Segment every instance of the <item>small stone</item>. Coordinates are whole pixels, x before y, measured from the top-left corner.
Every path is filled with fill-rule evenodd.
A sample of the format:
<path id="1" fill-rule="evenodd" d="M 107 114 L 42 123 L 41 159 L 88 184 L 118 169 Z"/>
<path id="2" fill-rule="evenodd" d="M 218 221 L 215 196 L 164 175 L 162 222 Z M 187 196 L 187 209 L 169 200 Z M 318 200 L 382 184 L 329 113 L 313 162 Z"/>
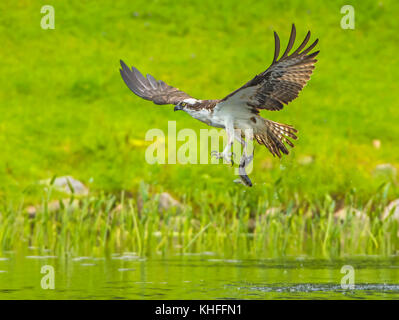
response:
<path id="1" fill-rule="evenodd" d="M 75 199 L 71 203 L 69 199 L 63 199 L 62 202 L 63 206 L 67 211 L 69 214 L 79 208 L 79 200 Z M 37 214 L 39 214 L 44 211 L 44 207 L 42 205 L 36 206 L 31 205 L 33 206 L 30 206 L 25 209 L 28 214 L 30 218 L 34 218 Z M 54 213 L 60 211 L 61 209 L 60 201 L 54 200 L 56 201 L 52 201 L 47 204 L 47 209 L 49 213 Z"/>
<path id="2" fill-rule="evenodd" d="M 79 195 L 83 196 L 88 195 L 89 191 L 89 190 L 83 183 L 78 180 L 75 179 L 71 176 L 63 176 L 55 179 L 53 183 L 53 187 L 57 190 L 64 193 L 69 194 Z M 39 182 L 42 184 L 50 185 L 51 181 L 51 179 L 46 179 L 48 180 L 43 180 Z"/>
<path id="3" fill-rule="evenodd" d="M 169 193 L 165 192 L 164 192 L 159 195 L 159 204 L 158 209 L 161 213 L 161 211 L 166 211 L 172 208 L 182 209 L 182 207 L 181 203 L 172 197 Z"/>
<path id="4" fill-rule="evenodd" d="M 354 208 L 346 207 L 343 208 L 334 213 L 334 217 L 342 222 L 349 218 L 348 217 L 349 215 L 353 219 L 355 219 L 362 222 L 368 222 L 369 220 L 369 216 L 365 213 L 362 211 L 358 210 Z"/>
<path id="5" fill-rule="evenodd" d="M 72 201 L 72 204 L 69 199 L 64 199 L 61 201 L 63 205 L 63 207 L 68 211 L 66 212 L 71 212 L 79 208 L 79 200 L 76 199 Z M 61 209 L 60 201 L 52 201 L 48 203 L 48 211 L 51 212 L 56 212 L 61 210 Z"/>

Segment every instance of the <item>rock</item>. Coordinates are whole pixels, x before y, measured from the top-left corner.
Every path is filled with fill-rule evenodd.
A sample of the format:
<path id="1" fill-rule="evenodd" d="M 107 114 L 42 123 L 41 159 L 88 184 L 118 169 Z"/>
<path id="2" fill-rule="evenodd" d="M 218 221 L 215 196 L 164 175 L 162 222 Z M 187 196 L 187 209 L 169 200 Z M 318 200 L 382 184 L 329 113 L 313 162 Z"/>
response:
<path id="1" fill-rule="evenodd" d="M 383 215 L 383 219 L 385 219 L 389 217 L 392 210 L 393 210 L 391 217 L 397 220 L 399 220 L 399 199 L 397 199 L 393 201 L 385 208 Z"/>
<path id="2" fill-rule="evenodd" d="M 374 139 L 372 142 L 374 148 L 379 149 L 380 149 L 381 145 L 381 141 L 377 139 Z"/>
<path id="3" fill-rule="evenodd" d="M 397 169 L 392 164 L 388 163 L 384 164 L 381 164 L 376 166 L 374 170 L 374 174 L 377 175 L 383 175 L 388 176 L 394 179 L 396 178 L 397 173 Z"/>
<path id="4" fill-rule="evenodd" d="M 55 179 L 53 183 L 53 187 L 57 190 L 61 192 L 63 192 L 67 194 L 72 194 L 82 196 L 88 195 L 89 191 L 89 190 L 83 183 L 78 180 L 75 179 L 71 176 L 63 176 Z M 47 179 L 49 180 L 44 180 L 40 181 L 40 183 L 48 185 L 50 185 L 51 181 L 51 179 Z M 71 185 L 73 190 L 71 190 L 70 184 Z"/>
<path id="5" fill-rule="evenodd" d="M 169 193 L 165 192 L 164 192 L 159 195 L 159 204 L 158 209 L 160 212 L 169 210 L 169 209 L 173 208 L 182 209 L 183 207 L 181 203 L 172 197 Z"/>
<path id="6" fill-rule="evenodd" d="M 349 207 L 345 207 L 341 209 L 334 213 L 334 217 L 342 222 L 349 218 L 355 219 L 360 222 L 364 222 L 365 223 L 369 222 L 369 216 L 365 213 L 362 211 Z"/>
<path id="7" fill-rule="evenodd" d="M 63 199 L 62 202 L 64 207 L 67 211 L 69 213 L 74 211 L 79 208 L 79 201 L 80 200 L 74 199 L 71 204 L 69 199 Z M 44 207 L 42 205 L 38 206 L 32 206 L 34 205 L 30 206 L 25 209 L 29 216 L 30 217 L 32 218 L 36 216 L 36 214 L 44 211 Z M 47 204 L 47 208 L 48 212 L 53 213 L 60 211 L 61 209 L 60 201 L 52 201 Z"/>

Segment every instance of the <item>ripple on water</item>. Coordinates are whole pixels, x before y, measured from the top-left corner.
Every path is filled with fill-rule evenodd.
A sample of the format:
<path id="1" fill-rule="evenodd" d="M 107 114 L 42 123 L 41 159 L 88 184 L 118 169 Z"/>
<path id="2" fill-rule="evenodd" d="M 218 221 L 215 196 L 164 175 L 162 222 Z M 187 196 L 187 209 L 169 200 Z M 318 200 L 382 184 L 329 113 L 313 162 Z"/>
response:
<path id="1" fill-rule="evenodd" d="M 232 264 L 240 263 L 244 262 L 242 260 L 232 259 L 207 259 L 208 262 L 220 262 Z"/>
<path id="2" fill-rule="evenodd" d="M 41 256 L 37 255 L 32 255 L 30 256 L 26 256 L 27 259 L 53 259 L 57 258 L 57 256 L 45 255 Z"/>
<path id="3" fill-rule="evenodd" d="M 131 261 L 146 261 L 146 258 L 140 258 L 139 256 L 133 255 L 123 255 L 121 256 L 115 256 L 111 257 L 112 260 L 116 260 Z"/>
<path id="4" fill-rule="evenodd" d="M 92 259 L 94 261 L 105 261 L 105 258 L 103 257 L 97 257 Z"/>
<path id="5" fill-rule="evenodd" d="M 237 288 L 240 290 L 244 289 L 265 292 L 277 292 L 281 293 L 285 292 L 292 293 L 296 292 L 300 293 L 317 292 L 343 292 L 366 291 L 391 292 L 399 292 L 399 284 L 356 284 L 352 290 L 342 289 L 341 285 L 331 284 L 324 284 L 304 283 L 302 284 L 295 284 L 291 285 L 283 284 L 284 285 L 275 284 L 271 286 L 257 286 L 241 287 Z"/>
<path id="6" fill-rule="evenodd" d="M 73 261 L 79 262 L 80 261 L 88 260 L 92 259 L 91 257 L 81 256 L 82 257 L 77 257 L 70 259 Z"/>
<path id="7" fill-rule="evenodd" d="M 229 259 L 224 259 L 226 260 L 222 260 L 226 263 L 241 263 L 242 261 L 243 260 Z"/>

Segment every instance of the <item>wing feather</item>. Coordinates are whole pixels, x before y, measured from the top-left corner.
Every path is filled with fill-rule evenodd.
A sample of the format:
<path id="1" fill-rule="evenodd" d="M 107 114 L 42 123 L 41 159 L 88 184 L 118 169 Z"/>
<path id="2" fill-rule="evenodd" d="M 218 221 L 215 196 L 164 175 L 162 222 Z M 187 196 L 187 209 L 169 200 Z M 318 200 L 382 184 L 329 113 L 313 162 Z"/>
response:
<path id="1" fill-rule="evenodd" d="M 275 31 L 274 33 L 275 41 L 275 47 L 274 58 L 272 64 L 274 64 L 276 62 L 279 55 L 280 49 L 280 40 L 278 35 Z"/>
<path id="2" fill-rule="evenodd" d="M 302 43 L 295 51 L 292 55 L 296 55 L 299 54 L 300 51 L 305 47 L 308 42 L 310 38 L 311 33 L 309 32 L 311 31 L 308 31 L 306 36 Z"/>
<path id="3" fill-rule="evenodd" d="M 273 61 L 269 68 L 255 77 L 240 88 L 236 90 L 220 101 L 227 107 L 229 101 L 235 104 L 241 104 L 248 109 L 249 105 L 254 110 L 260 109 L 277 110 L 281 110 L 285 104 L 287 104 L 296 98 L 309 79 L 314 69 L 314 64 L 318 61 L 315 59 L 319 51 L 308 54 L 318 43 L 318 38 L 308 47 L 304 49 L 309 41 L 311 33 L 309 31 L 300 46 L 289 56 L 289 53 L 293 47 L 296 36 L 296 29 L 293 23 L 287 47 L 280 59 L 278 59 L 280 48 L 280 39 L 276 32 L 274 32 L 275 44 L 275 49 Z"/>
<path id="4" fill-rule="evenodd" d="M 147 78 L 142 75 L 139 70 L 134 67 L 130 68 L 121 60 L 121 66 L 120 73 L 124 81 L 130 90 L 141 98 L 152 101 L 156 104 L 162 105 L 169 104 L 173 104 L 175 105 L 184 99 L 193 98 L 186 93 L 174 87 L 167 85 L 164 81 L 160 80 L 156 80 L 151 74 L 147 74 Z"/>
<path id="5" fill-rule="evenodd" d="M 282 59 L 284 59 L 288 54 L 292 48 L 295 40 L 296 34 L 296 29 L 294 25 L 293 24 L 292 28 L 289 41 L 286 49 L 284 53 L 281 58 Z"/>

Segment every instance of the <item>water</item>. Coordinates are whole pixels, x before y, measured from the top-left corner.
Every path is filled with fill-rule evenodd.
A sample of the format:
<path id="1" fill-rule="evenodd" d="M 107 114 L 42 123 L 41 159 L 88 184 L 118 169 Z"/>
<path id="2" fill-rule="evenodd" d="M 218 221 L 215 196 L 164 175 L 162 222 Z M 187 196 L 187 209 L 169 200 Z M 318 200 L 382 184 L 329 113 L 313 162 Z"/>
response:
<path id="1" fill-rule="evenodd" d="M 63 258 L 52 255 L 19 255 L 10 252 L 0 255 L 0 299 L 399 299 L 399 258 L 380 259 L 376 257 L 356 257 L 340 260 L 321 260 L 302 257 L 281 259 L 241 260 L 223 259 L 209 253 L 200 255 L 178 256 L 166 259 L 145 259 L 137 257 L 134 253 L 116 254 L 106 258 L 79 257 Z M 355 271 L 355 289 L 345 291 L 341 286 L 341 278 L 345 275 L 340 272 L 343 265 L 351 265 Z M 54 266 L 55 278 L 55 290 L 44 290 L 41 286 L 41 278 L 47 274 L 40 273 L 43 265 Z"/>

